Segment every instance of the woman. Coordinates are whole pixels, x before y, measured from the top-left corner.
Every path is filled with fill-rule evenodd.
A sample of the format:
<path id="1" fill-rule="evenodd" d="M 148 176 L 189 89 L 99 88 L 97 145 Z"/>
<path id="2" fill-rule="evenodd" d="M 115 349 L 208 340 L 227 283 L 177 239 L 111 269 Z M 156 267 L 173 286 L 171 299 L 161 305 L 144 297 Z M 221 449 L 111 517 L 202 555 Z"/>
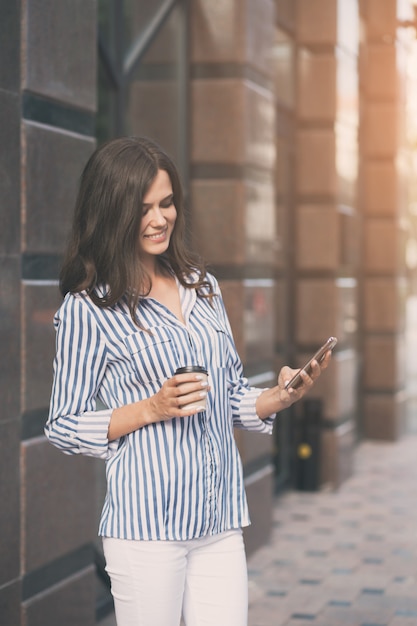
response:
<path id="1" fill-rule="evenodd" d="M 302 372 L 303 385 L 295 390 L 284 387 L 295 371 L 284 366 L 275 387 L 264 390 L 250 387 L 243 374 L 218 285 L 199 259 L 186 248 L 185 218 L 180 180 L 173 162 L 157 144 L 145 138 L 118 138 L 100 147 L 90 158 L 82 174 L 70 242 L 59 282 L 65 300 L 56 315 L 57 345 L 50 413 L 45 432 L 51 442 L 68 454 L 84 454 L 106 459 L 107 492 L 99 527 L 114 598 L 118 626 L 179 626 L 182 613 L 187 626 L 244 626 L 247 622 L 247 579 L 242 530 L 249 522 L 241 464 L 233 433 L 234 426 L 270 434 L 275 413 L 303 396 L 329 362 L 330 352 L 321 365 L 315 362 L 310 376 Z M 174 374 L 179 367 L 198 364 L 208 370 L 209 385 L 199 373 Z M 95 411 L 97 398 L 108 408 Z"/>

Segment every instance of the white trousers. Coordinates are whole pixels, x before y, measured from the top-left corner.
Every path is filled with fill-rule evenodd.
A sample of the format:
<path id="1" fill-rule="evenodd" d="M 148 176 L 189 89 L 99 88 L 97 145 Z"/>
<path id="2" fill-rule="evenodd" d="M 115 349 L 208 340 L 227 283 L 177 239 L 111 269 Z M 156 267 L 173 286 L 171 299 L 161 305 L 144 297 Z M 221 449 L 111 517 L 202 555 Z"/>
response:
<path id="1" fill-rule="evenodd" d="M 248 600 L 248 585 L 246 560 L 243 539 L 241 530 L 232 530 L 213 536 L 208 536 L 187 541 L 140 541 L 109 538 L 103 538 L 103 545 L 106 562 L 106 569 L 110 577 L 118 626 L 180 626 L 182 614 L 186 626 L 247 626 Z"/>

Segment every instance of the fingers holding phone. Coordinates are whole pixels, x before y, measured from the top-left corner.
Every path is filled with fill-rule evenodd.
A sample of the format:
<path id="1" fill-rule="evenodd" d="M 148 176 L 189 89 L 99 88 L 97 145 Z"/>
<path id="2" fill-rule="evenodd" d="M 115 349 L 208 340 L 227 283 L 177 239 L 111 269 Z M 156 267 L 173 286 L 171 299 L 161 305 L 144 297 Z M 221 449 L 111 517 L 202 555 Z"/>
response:
<path id="1" fill-rule="evenodd" d="M 280 371 L 278 377 L 278 384 L 271 388 L 264 390 L 258 397 L 256 401 L 256 411 L 260 419 L 264 419 L 275 412 L 280 411 L 289 407 L 303 397 L 313 385 L 316 379 L 320 376 L 321 370 L 328 366 L 331 356 L 331 351 L 337 341 L 334 337 L 331 337 L 311 358 L 300 370 L 293 369 L 287 366 L 283 366 Z"/>
<path id="2" fill-rule="evenodd" d="M 288 390 L 297 388 L 304 384 L 308 386 L 320 375 L 322 369 L 327 368 L 331 357 L 331 352 L 338 340 L 334 337 L 330 337 L 320 348 L 304 365 L 292 378 L 285 383 L 285 388 Z"/>

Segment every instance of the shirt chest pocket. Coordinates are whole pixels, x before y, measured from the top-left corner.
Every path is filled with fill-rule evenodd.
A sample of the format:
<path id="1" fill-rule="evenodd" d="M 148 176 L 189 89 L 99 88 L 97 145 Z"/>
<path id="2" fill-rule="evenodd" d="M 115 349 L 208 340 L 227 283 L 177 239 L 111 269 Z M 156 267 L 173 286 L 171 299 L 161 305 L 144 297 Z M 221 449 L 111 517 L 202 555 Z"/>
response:
<path id="1" fill-rule="evenodd" d="M 204 358 L 202 359 L 203 363 L 206 367 L 219 368 L 223 368 L 227 367 L 229 350 L 228 349 L 228 336 L 227 331 L 220 323 L 214 314 L 210 316 L 208 315 L 202 316 L 202 322 L 199 326 L 197 335 L 201 343 Z"/>
<path id="2" fill-rule="evenodd" d="M 139 382 L 143 383 L 170 378 L 174 373 L 178 365 L 178 357 L 174 337 L 168 328 L 164 327 L 155 327 L 149 329 L 150 333 L 142 331 L 137 332 L 125 337 L 124 341 L 129 353 L 132 364 L 138 376 Z"/>

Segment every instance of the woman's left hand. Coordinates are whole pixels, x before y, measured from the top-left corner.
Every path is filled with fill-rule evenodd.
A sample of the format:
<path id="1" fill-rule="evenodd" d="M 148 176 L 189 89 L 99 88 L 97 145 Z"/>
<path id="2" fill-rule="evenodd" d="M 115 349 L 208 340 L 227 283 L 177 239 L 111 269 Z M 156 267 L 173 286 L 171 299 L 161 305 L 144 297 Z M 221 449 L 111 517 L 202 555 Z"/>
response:
<path id="1" fill-rule="evenodd" d="M 293 369 L 287 366 L 283 366 L 279 373 L 277 386 L 264 391 L 257 399 L 256 407 L 258 416 L 263 419 L 276 412 L 288 407 L 303 397 L 312 387 L 322 371 L 328 367 L 331 357 L 331 351 L 328 351 L 321 362 L 313 361 L 309 373 L 303 370 Z M 287 384 L 297 372 L 300 372 L 302 383 L 297 388 L 287 387 Z"/>

